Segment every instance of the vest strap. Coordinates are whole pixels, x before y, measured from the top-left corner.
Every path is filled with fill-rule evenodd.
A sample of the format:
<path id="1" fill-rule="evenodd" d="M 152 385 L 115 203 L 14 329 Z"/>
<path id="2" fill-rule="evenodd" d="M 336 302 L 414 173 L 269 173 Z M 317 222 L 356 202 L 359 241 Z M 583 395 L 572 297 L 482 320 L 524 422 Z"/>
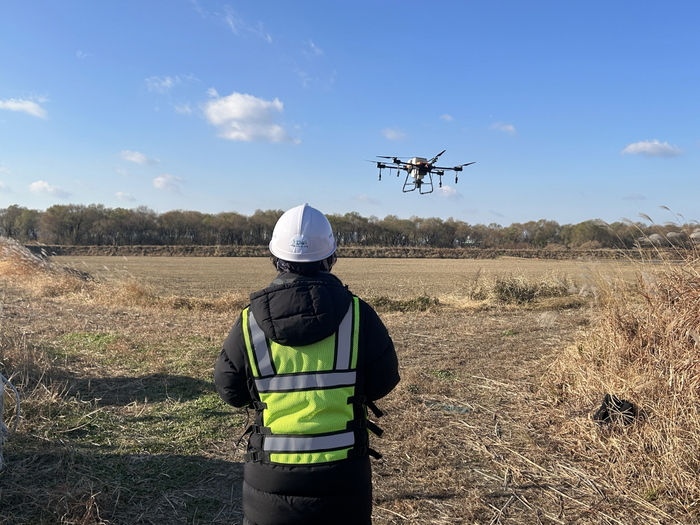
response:
<path id="1" fill-rule="evenodd" d="M 267 403 L 265 403 L 259 400 L 253 400 L 251 404 L 253 409 L 260 411 L 261 411 L 267 408 Z"/>
<path id="2" fill-rule="evenodd" d="M 383 430 L 378 426 L 372 422 L 368 420 L 367 421 L 367 428 L 380 438 L 383 433 Z"/>
<path id="3" fill-rule="evenodd" d="M 366 446 L 362 446 L 360 447 L 356 447 L 352 449 L 348 452 L 348 458 L 362 457 L 368 455 L 378 460 L 384 457 L 380 453 L 373 449 Z"/>
<path id="4" fill-rule="evenodd" d="M 269 461 L 269 454 L 262 451 L 249 451 L 243 455 L 244 461 L 247 462 L 256 462 Z"/>
<path id="5" fill-rule="evenodd" d="M 271 435 L 272 433 L 269 427 L 264 426 L 262 425 L 254 424 L 249 427 L 251 428 L 253 433 L 263 435 Z"/>
<path id="6" fill-rule="evenodd" d="M 379 437 L 383 434 L 383 430 L 378 426 L 372 422 L 365 418 L 364 419 L 349 421 L 347 424 L 347 429 L 350 430 L 362 429 L 366 428 L 372 432 Z"/>
<path id="7" fill-rule="evenodd" d="M 382 458 L 383 457 L 382 454 L 373 449 L 369 448 L 368 449 L 368 454 L 372 457 L 378 460 Z"/>
<path id="8" fill-rule="evenodd" d="M 377 418 L 382 417 L 385 413 L 379 409 L 375 404 L 373 401 L 366 401 L 365 403 L 366 405 L 373 413 Z"/>

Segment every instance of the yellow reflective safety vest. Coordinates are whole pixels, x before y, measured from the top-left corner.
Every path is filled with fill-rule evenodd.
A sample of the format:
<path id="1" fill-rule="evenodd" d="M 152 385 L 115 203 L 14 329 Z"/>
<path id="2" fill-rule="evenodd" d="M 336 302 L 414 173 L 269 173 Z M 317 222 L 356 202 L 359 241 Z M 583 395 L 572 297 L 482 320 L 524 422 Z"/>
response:
<path id="1" fill-rule="evenodd" d="M 358 377 L 359 299 L 354 296 L 349 308 L 335 333 L 315 344 L 292 347 L 278 344 L 265 336 L 249 307 L 242 312 L 242 324 L 248 360 L 260 402 L 253 404 L 258 411 L 256 423 L 251 430 L 262 435 L 262 451 L 250 459 L 282 464 L 305 465 L 339 461 L 355 455 L 368 453 L 367 427 L 376 427 L 368 422 L 364 400 L 356 394 Z"/>

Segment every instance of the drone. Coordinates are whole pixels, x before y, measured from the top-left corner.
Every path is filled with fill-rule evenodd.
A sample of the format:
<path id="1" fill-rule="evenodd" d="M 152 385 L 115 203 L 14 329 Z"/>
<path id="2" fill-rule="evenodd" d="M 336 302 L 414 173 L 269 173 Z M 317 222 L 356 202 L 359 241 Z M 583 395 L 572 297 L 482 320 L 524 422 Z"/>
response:
<path id="1" fill-rule="evenodd" d="M 411 158 L 407 161 L 402 161 L 399 157 L 377 156 L 379 158 L 392 160 L 390 162 L 384 161 L 375 161 L 379 172 L 379 180 L 381 181 L 382 169 L 396 170 L 397 178 L 402 170 L 407 171 L 406 176 L 403 186 L 404 193 L 418 189 L 420 194 L 427 194 L 433 192 L 433 175 L 438 176 L 438 186 L 442 188 L 442 177 L 446 171 L 455 171 L 455 183 L 458 183 L 458 172 L 462 171 L 464 167 L 476 163 L 472 162 L 451 167 L 439 167 L 434 165 L 437 160 L 446 150 L 443 150 L 430 160 L 420 157 L 415 157 Z"/>

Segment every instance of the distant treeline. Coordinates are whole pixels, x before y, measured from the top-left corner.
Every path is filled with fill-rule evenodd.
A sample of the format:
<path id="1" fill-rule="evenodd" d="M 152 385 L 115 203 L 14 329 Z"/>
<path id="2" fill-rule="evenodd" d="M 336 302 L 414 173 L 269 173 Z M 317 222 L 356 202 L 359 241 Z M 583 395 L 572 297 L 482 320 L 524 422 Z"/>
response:
<path id="1" fill-rule="evenodd" d="M 194 211 L 176 210 L 158 214 L 144 205 L 134 209 L 112 208 L 95 205 L 54 205 L 42 211 L 14 205 L 0 209 L 0 234 L 23 243 L 39 243 L 51 245 L 94 246 L 144 246 L 202 245 L 264 246 L 269 242 L 274 226 L 284 210 L 258 210 L 249 217 L 233 211 L 211 214 Z M 634 248 L 647 239 L 657 239 L 661 242 L 687 243 L 696 225 L 683 224 L 659 226 L 628 222 L 604 223 L 598 220 L 589 220 L 576 224 L 560 224 L 552 220 L 540 220 L 503 226 L 499 224 L 471 224 L 451 218 L 446 219 L 412 217 L 406 220 L 390 214 L 382 219 L 372 216 L 366 218 L 353 211 L 344 215 L 336 214 L 327 215 L 340 246 L 422 247 L 441 248 L 467 247 L 508 249 L 558 247 L 593 249 L 600 248 Z"/>

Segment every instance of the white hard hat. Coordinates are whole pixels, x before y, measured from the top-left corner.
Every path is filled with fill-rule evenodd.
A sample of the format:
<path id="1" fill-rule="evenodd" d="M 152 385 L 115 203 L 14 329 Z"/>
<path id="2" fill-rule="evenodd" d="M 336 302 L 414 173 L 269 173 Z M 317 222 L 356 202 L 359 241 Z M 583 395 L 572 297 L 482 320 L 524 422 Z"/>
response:
<path id="1" fill-rule="evenodd" d="M 323 213 L 307 204 L 292 208 L 285 212 L 276 223 L 269 246 L 271 253 L 280 259 L 292 262 L 312 262 L 324 260 L 335 252 L 336 244 L 330 223 Z"/>

